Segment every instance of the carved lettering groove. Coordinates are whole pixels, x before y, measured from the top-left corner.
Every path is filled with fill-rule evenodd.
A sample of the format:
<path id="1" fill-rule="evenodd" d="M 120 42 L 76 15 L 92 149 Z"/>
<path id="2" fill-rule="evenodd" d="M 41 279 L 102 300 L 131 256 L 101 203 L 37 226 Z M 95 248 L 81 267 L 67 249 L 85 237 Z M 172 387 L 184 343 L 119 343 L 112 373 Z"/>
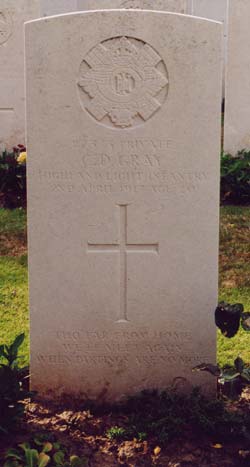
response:
<path id="1" fill-rule="evenodd" d="M 184 367 L 190 367 L 190 369 L 201 361 L 208 361 L 208 356 L 194 353 L 193 348 L 193 344 L 192 333 L 188 331 L 170 331 L 166 330 L 158 331 L 154 331 L 144 328 L 145 329 L 135 331 L 131 330 L 126 332 L 122 330 L 113 332 L 89 330 L 85 331 L 58 331 L 55 336 L 58 343 L 58 353 L 52 354 L 37 353 L 36 358 L 41 365 L 59 366 L 63 367 L 67 366 L 76 365 L 80 367 L 107 366 L 105 367 L 116 368 L 122 366 L 127 368 L 135 362 L 138 367 L 143 366 L 149 367 L 166 364 L 170 366 L 177 364 Z M 185 354 L 182 353 L 185 346 Z"/>
<path id="2" fill-rule="evenodd" d="M 42 166 L 37 171 L 33 171 L 32 176 L 48 190 L 56 194 L 72 194 L 77 193 L 83 195 L 92 193 L 97 194 L 142 193 L 161 194 L 174 197 L 191 194 L 203 188 L 203 185 L 209 181 L 209 174 L 201 170 L 169 170 L 168 165 L 168 157 L 177 157 L 178 151 L 184 149 L 172 140 L 168 139 L 133 138 L 129 139 L 93 139 L 83 136 L 82 143 L 82 151 L 79 162 L 79 171 L 61 168 L 57 170 L 52 170 Z"/>

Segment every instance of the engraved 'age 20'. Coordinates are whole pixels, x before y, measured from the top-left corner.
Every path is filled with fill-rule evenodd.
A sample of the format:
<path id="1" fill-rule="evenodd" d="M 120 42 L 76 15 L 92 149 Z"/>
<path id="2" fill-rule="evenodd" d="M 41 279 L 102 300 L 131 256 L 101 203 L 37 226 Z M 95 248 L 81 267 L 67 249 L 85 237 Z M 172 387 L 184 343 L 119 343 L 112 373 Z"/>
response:
<path id="1" fill-rule="evenodd" d="M 81 64 L 80 71 L 80 78 L 78 83 L 81 101 L 86 110 L 98 121 L 104 125 L 120 128 L 128 128 L 139 124 L 149 119 L 162 105 L 166 98 L 168 90 L 168 72 L 160 56 L 151 46 L 140 40 L 128 37 L 117 37 L 103 42 L 92 49 L 87 55 Z"/>

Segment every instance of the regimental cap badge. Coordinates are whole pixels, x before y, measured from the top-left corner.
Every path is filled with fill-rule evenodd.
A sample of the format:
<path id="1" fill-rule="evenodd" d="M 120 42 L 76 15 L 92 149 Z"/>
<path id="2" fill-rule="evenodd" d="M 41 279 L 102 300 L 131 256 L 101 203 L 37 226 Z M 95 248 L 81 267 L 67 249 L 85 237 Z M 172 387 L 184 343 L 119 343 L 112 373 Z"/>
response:
<path id="1" fill-rule="evenodd" d="M 99 122 L 107 126 L 112 126 L 118 128 L 130 128 L 144 122 L 154 115 L 166 99 L 169 82 L 167 69 L 160 56 L 151 46 L 137 39 L 129 37 L 118 37 L 100 43 L 89 52 L 81 64 L 80 69 L 80 78 L 78 82 L 81 101 L 85 109 Z"/>

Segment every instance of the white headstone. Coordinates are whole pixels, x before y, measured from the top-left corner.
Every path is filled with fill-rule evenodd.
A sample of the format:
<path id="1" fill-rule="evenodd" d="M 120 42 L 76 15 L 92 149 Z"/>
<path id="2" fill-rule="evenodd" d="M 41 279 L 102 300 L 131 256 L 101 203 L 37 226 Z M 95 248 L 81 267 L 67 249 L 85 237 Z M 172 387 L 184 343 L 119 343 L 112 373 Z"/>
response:
<path id="1" fill-rule="evenodd" d="M 191 0 L 192 3 L 189 6 L 189 13 L 195 16 L 202 17 L 213 20 L 219 21 L 223 23 L 224 33 L 224 38 L 223 55 L 224 59 L 223 80 L 223 95 L 225 95 L 225 69 L 227 57 L 227 47 L 228 25 L 228 8 L 229 0 Z"/>
<path id="2" fill-rule="evenodd" d="M 188 6 L 190 0 L 77 0 L 78 10 L 84 10 L 107 9 L 117 8 L 132 9 L 136 9 L 163 10 L 173 12 L 184 13 L 188 13 Z"/>
<path id="3" fill-rule="evenodd" d="M 225 69 L 227 46 L 227 30 L 228 8 L 228 0 L 77 0 L 77 9 L 80 10 L 110 9 L 114 8 L 139 9 L 160 10 L 165 11 L 181 13 L 205 18 L 221 22 L 223 23 L 224 31 L 224 45 L 222 53 L 224 58 L 223 81 L 223 98 L 225 93 Z"/>
<path id="4" fill-rule="evenodd" d="M 9 148 L 18 143 L 25 144 L 25 108 L 24 85 L 24 67 L 23 22 L 36 18 L 39 14 L 39 0 L 0 0 L 0 144 Z"/>
<path id="5" fill-rule="evenodd" d="M 32 387 L 44 395 L 56 396 L 62 393 L 82 394 L 86 397 L 111 400 L 148 388 L 163 388 L 178 381 L 185 381 L 187 385 L 200 384 L 208 391 L 215 387 L 211 377 L 192 373 L 192 367 L 203 362 L 216 362 L 216 337 L 214 319 L 217 296 L 221 73 L 221 24 L 181 15 L 146 11 L 105 11 L 69 14 L 26 24 L 27 89 L 29 253 L 31 329 L 31 365 Z"/>
<path id="6" fill-rule="evenodd" d="M 226 74 L 226 100 L 224 126 L 224 151 L 234 155 L 239 151 L 243 149 L 250 150 L 250 105 L 248 96 L 250 96 L 250 55 L 249 51 L 250 39 L 249 19 L 250 17 L 250 4 L 249 0 L 231 0 L 229 7 L 229 22 L 228 45 L 228 58 Z"/>
<path id="7" fill-rule="evenodd" d="M 41 14 L 42 17 L 68 13 L 70 12 L 77 11 L 78 9 L 77 4 L 77 0 L 40 0 Z"/>
<path id="8" fill-rule="evenodd" d="M 227 8 L 228 0 L 192 0 L 190 11 L 190 13 L 196 16 L 203 17 L 214 20 L 219 21 L 226 24 L 227 18 Z"/>

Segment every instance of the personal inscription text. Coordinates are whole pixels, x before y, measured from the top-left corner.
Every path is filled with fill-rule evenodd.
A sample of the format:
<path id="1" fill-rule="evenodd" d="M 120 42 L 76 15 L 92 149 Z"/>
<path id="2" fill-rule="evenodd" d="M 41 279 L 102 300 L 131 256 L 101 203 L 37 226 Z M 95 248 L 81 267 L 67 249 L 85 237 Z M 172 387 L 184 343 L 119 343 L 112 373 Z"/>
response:
<path id="1" fill-rule="evenodd" d="M 194 354 L 192 344 L 192 333 L 188 331 L 170 331 L 166 330 L 158 331 L 153 331 L 145 328 L 140 331 L 116 331 L 111 332 L 90 330 L 84 331 L 58 331 L 55 336 L 58 344 L 58 352 L 53 354 L 40 353 L 35 356 L 40 364 L 55 366 L 65 366 L 76 365 L 88 367 L 95 365 L 100 366 L 117 367 L 121 366 L 127 368 L 135 361 L 137 366 L 146 365 L 147 367 L 165 364 L 171 365 L 178 364 L 185 367 L 190 365 L 190 367 L 207 360 L 206 356 L 202 356 L 198 354 Z"/>

